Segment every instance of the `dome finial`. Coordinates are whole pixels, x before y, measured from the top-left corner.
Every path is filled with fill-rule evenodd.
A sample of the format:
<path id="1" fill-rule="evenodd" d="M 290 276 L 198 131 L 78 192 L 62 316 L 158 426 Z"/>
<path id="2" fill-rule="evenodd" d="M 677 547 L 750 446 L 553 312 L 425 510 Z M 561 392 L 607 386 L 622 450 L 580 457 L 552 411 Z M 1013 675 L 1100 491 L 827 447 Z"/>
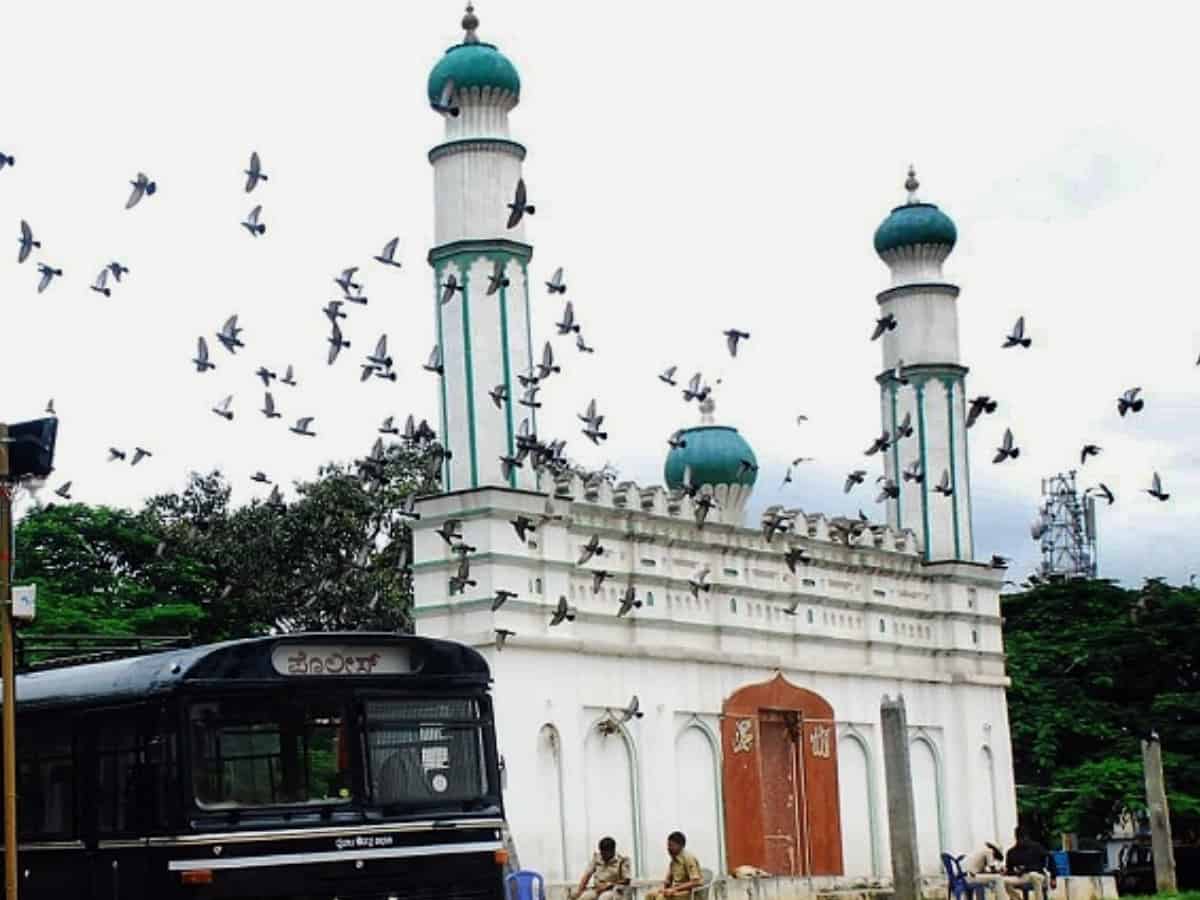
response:
<path id="1" fill-rule="evenodd" d="M 914 166 L 911 163 L 908 169 L 908 176 L 905 182 L 904 186 L 908 194 L 907 204 L 913 204 L 918 202 L 916 193 L 920 185 L 916 175 Z"/>
<path id="2" fill-rule="evenodd" d="M 461 24 L 466 33 L 463 39 L 463 44 L 475 44 L 480 42 L 475 32 L 479 25 L 479 19 L 474 13 L 474 5 L 468 2 Z"/>
<path id="3" fill-rule="evenodd" d="M 715 409 L 715 400 L 710 392 L 699 404 L 702 425 L 711 425 L 715 424 L 715 419 L 714 415 Z"/>

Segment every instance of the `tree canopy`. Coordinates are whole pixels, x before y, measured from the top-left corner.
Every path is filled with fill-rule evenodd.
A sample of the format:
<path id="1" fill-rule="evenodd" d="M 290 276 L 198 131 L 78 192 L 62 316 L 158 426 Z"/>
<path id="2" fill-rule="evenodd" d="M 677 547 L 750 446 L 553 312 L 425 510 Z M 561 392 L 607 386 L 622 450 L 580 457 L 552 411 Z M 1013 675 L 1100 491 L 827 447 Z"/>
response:
<path id="1" fill-rule="evenodd" d="M 1089 836 L 1105 835 L 1125 816 L 1146 810 L 1140 741 L 1154 731 L 1162 741 L 1165 777 L 1174 826 L 1179 831 L 1200 827 L 1200 590 L 1170 586 L 1154 578 L 1139 590 L 1127 590 L 1107 581 L 1068 581 L 1042 585 L 1023 593 L 1002 596 L 1005 646 L 1012 685 L 1007 694 L 1021 817 L 1045 837 L 1064 831 Z"/>
<path id="2" fill-rule="evenodd" d="M 188 635 L 201 643 L 279 631 L 364 629 L 411 630 L 411 535 L 402 513 L 404 497 L 436 490 L 428 455 L 423 447 L 397 443 L 360 462 L 324 465 L 313 480 L 296 484 L 296 499 L 288 503 L 274 490 L 269 498 L 234 508 L 229 483 L 219 472 L 193 473 L 183 491 L 151 497 L 138 511 L 74 504 L 35 506 L 16 526 L 16 579 L 38 585 L 38 616 L 21 634 Z"/>

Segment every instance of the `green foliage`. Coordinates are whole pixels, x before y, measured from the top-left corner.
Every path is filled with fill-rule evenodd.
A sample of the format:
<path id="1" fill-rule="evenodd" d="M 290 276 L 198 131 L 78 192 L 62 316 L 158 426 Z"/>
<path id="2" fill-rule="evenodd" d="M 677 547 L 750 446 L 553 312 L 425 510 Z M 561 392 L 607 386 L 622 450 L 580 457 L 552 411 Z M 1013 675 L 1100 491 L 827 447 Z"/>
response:
<path id="1" fill-rule="evenodd" d="M 326 465 L 312 481 L 296 484 L 297 499 L 287 504 L 276 495 L 235 509 L 230 503 L 230 486 L 219 472 L 192 475 L 184 491 L 153 497 L 138 512 L 77 504 L 36 507 L 17 525 L 17 581 L 39 585 L 38 618 L 22 634 L 187 635 L 204 642 L 284 630 L 411 629 L 411 578 L 407 565 L 412 535 L 397 511 L 406 494 L 434 492 L 424 451 L 395 444 L 374 464 Z"/>
<path id="2" fill-rule="evenodd" d="M 1054 583 L 1002 598 L 1008 670 L 1013 682 L 1008 697 L 1020 813 L 1045 838 L 1062 831 L 1092 836 L 1105 835 L 1122 816 L 1146 809 L 1140 743 L 1153 729 L 1161 738 L 1171 814 L 1178 830 L 1200 826 L 1200 590 L 1172 587 L 1154 578 L 1138 591 L 1128 591 L 1106 581 Z"/>

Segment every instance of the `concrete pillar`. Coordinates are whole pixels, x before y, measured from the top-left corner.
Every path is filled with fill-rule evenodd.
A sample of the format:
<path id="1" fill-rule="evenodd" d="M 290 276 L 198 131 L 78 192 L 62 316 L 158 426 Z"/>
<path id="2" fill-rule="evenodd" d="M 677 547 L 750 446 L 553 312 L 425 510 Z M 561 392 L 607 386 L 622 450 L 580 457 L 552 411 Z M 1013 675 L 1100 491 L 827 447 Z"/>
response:
<path id="1" fill-rule="evenodd" d="M 1150 740 L 1141 741 L 1147 802 L 1149 812 L 1156 885 L 1158 893 L 1173 893 L 1177 891 L 1176 872 L 1170 825 L 1169 811 L 1162 768 L 1161 745 L 1156 735 L 1152 734 Z"/>
<path id="2" fill-rule="evenodd" d="M 881 704 L 881 721 L 886 781 L 887 807 L 895 900 L 920 900 L 921 894 L 920 888 L 915 815 L 906 712 L 903 697 L 899 696 L 893 701 L 885 694 Z"/>

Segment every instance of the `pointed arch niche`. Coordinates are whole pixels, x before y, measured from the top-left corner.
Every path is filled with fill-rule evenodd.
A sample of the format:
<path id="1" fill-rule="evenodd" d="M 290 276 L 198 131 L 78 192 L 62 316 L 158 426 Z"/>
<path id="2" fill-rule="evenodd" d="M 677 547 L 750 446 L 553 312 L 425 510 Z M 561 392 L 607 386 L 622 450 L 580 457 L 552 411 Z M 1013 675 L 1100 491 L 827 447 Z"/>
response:
<path id="1" fill-rule="evenodd" d="M 537 737 L 536 760 L 536 776 L 539 819 L 538 830 L 541 840 L 540 852 L 532 858 L 544 860 L 548 867 L 547 876 L 556 879 L 570 878 L 566 849 L 566 841 L 561 738 L 557 728 L 551 723 L 545 723 L 539 730 Z"/>
<path id="2" fill-rule="evenodd" d="M 720 874 L 724 872 L 724 837 L 719 738 L 700 717 L 692 715 L 677 733 L 675 747 L 676 795 L 676 821 L 686 824 L 689 850 L 695 854 L 704 866 L 710 866 Z"/>
<path id="3" fill-rule="evenodd" d="M 633 738 L 623 724 L 615 723 L 615 731 L 606 734 L 599 729 L 600 722 L 611 718 L 607 716 L 595 719 L 588 728 L 584 746 L 585 795 L 587 834 L 584 845 L 590 848 L 603 836 L 613 836 L 618 847 L 625 848 L 632 855 L 635 871 L 642 871 L 642 852 L 637 753 Z"/>
<path id="4" fill-rule="evenodd" d="M 832 706 L 820 695 L 795 685 L 778 673 L 770 680 L 741 688 L 724 701 L 722 721 L 722 774 L 728 871 L 742 865 L 754 865 L 776 875 L 843 875 L 837 753 L 838 742 Z"/>

